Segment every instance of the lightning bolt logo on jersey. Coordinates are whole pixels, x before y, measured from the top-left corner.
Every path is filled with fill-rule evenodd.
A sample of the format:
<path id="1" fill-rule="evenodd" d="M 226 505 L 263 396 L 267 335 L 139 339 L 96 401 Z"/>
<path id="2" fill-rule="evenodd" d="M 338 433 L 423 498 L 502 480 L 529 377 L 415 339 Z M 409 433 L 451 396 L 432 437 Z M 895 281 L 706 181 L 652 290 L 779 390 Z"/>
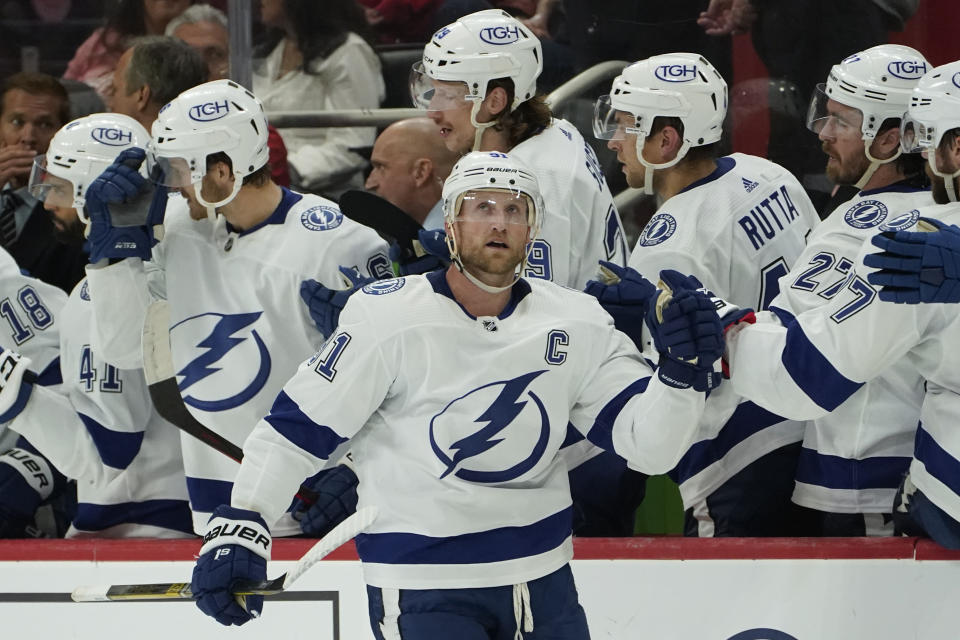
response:
<path id="1" fill-rule="evenodd" d="M 471 391 L 448 404 L 430 423 L 430 447 L 445 466 L 441 480 L 452 473 L 462 480 L 481 483 L 500 483 L 516 479 L 534 467 L 541 459 L 546 451 L 550 430 L 549 420 L 542 400 L 528 387 L 546 370 L 539 370 L 509 380 L 494 382 Z"/>
<path id="2" fill-rule="evenodd" d="M 263 312 L 235 314 L 206 313 L 186 319 L 171 327 L 171 334 L 176 332 L 181 343 L 196 345 L 195 350 L 187 359 L 189 363 L 178 372 L 178 384 L 185 403 L 202 411 L 224 411 L 240 406 L 255 396 L 266 385 L 271 369 L 271 356 L 264 341 L 253 326 Z M 248 379 L 238 383 L 233 376 L 219 375 L 225 370 L 235 366 L 253 373 Z M 188 338 L 183 339 L 183 334 L 187 334 Z"/>

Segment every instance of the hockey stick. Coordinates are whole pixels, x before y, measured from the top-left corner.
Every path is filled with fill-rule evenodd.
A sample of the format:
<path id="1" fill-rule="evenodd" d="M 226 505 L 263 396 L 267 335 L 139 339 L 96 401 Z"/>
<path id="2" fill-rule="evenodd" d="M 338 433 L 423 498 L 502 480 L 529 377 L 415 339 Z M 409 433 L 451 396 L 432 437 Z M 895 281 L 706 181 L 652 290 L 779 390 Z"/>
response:
<path id="1" fill-rule="evenodd" d="M 343 214 L 359 223 L 372 228 L 382 235 L 397 242 L 401 250 L 400 262 L 405 263 L 425 254 L 419 241 L 418 234 L 422 227 L 401 209 L 381 197 L 369 192 L 357 190 L 348 190 L 341 195 L 339 202 Z"/>
<path id="2" fill-rule="evenodd" d="M 254 595 L 270 596 L 280 593 L 290 588 L 293 583 L 320 560 L 369 527 L 377 517 L 377 507 L 369 506 L 357 511 L 338 525 L 306 552 L 290 571 L 272 580 L 256 581 L 238 581 L 234 594 L 239 596 Z M 148 584 L 93 586 L 83 586 L 76 589 L 70 594 L 74 602 L 99 602 L 141 600 L 176 600 L 193 598 L 190 583 L 166 583 L 164 584 Z"/>
<path id="3" fill-rule="evenodd" d="M 156 300 L 148 307 L 142 333 L 143 369 L 151 399 L 159 415 L 178 428 L 198 439 L 237 462 L 241 462 L 243 457 L 242 449 L 200 422 L 189 412 L 180 393 L 174 369 L 169 338 L 170 315 L 167 300 Z M 318 494 L 302 485 L 297 494 L 306 504 L 314 504 Z"/>

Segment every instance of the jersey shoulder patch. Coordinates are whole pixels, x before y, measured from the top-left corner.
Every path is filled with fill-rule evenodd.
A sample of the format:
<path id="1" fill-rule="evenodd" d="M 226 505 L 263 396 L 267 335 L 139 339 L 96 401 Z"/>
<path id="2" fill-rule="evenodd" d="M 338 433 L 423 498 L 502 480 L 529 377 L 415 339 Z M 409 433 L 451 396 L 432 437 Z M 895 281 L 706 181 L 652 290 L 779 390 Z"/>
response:
<path id="1" fill-rule="evenodd" d="M 360 290 L 367 295 L 382 296 L 399 290 L 405 285 L 405 278 L 396 278 L 376 281 L 365 286 Z"/>
<path id="2" fill-rule="evenodd" d="M 300 220 L 302 225 L 307 229 L 313 231 L 326 231 L 335 229 L 342 224 L 344 216 L 338 207 L 326 204 L 322 204 L 308 208 L 300 213 Z"/>
<path id="3" fill-rule="evenodd" d="M 892 218 L 878 228 L 881 231 L 898 231 L 907 229 L 915 225 L 921 215 L 918 209 L 914 209 L 905 213 Z"/>
<path id="4" fill-rule="evenodd" d="M 638 245 L 643 246 L 655 246 L 667 240 L 675 233 L 677 226 L 676 218 L 665 212 L 661 212 L 654 215 L 650 220 L 641 233 L 638 240 Z"/>
<path id="5" fill-rule="evenodd" d="M 844 213 L 843 218 L 844 222 L 850 226 L 859 229 L 865 229 L 875 227 L 883 223 L 887 216 L 888 210 L 887 206 L 879 200 L 869 199 L 859 201 L 852 206 Z"/>

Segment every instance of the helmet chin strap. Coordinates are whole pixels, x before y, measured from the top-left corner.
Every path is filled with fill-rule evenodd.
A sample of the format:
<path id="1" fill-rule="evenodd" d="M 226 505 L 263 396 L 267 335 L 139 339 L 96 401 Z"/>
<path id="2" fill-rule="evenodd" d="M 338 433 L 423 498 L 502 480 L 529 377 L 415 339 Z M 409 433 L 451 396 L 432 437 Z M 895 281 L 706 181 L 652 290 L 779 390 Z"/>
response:
<path id="1" fill-rule="evenodd" d="M 936 165 L 935 152 L 931 149 L 927 155 L 928 163 L 931 168 L 933 173 L 939 177 L 944 179 L 946 193 L 950 202 L 958 202 L 957 192 L 954 184 L 955 180 L 960 174 L 960 168 L 951 174 L 947 174 L 940 171 Z"/>
<path id="2" fill-rule="evenodd" d="M 642 188 L 643 192 L 647 195 L 654 195 L 653 184 L 653 175 L 655 170 L 670 168 L 678 163 L 686 154 L 690 147 L 689 141 L 684 141 L 675 158 L 669 161 L 657 164 L 651 163 L 644 158 L 643 153 L 643 144 L 644 140 L 643 136 L 637 135 L 636 150 L 638 160 L 645 168 L 644 184 Z"/>
<path id="3" fill-rule="evenodd" d="M 470 118 L 475 130 L 474 142 L 471 151 L 480 151 L 480 147 L 482 136 L 486 129 L 494 125 L 495 121 L 480 123 L 477 120 L 477 116 L 481 105 L 481 101 L 474 101 L 471 110 Z"/>
<path id="4" fill-rule="evenodd" d="M 873 157 L 870 151 L 872 144 L 872 139 L 871 144 L 864 144 L 864 151 L 865 155 L 870 162 L 870 164 L 861 177 L 854 185 L 859 190 L 863 190 L 866 185 L 880 166 L 894 161 L 902 154 L 902 148 L 898 145 L 896 153 L 890 158 L 881 160 Z"/>
<path id="5" fill-rule="evenodd" d="M 217 214 L 216 209 L 228 203 L 234 199 L 242 186 L 242 181 L 238 176 L 234 181 L 232 192 L 225 198 L 219 201 L 211 203 L 204 199 L 202 192 L 202 180 L 193 183 L 194 190 L 197 201 L 206 208 L 208 220 L 214 222 Z"/>

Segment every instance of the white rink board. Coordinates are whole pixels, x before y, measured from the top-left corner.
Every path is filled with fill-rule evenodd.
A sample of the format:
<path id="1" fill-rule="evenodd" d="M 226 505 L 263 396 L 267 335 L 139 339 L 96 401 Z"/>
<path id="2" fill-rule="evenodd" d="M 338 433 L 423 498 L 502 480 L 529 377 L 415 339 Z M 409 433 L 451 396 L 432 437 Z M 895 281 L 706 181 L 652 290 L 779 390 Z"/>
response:
<path id="1" fill-rule="evenodd" d="M 960 560 L 916 561 L 912 559 L 812 560 L 617 560 L 575 560 L 573 567 L 594 640 L 830 640 L 891 639 L 944 640 L 960 637 Z M 0 562 L 0 611 L 4 638 L 41 638 L 55 640 L 106 640 L 110 639 L 169 640 L 173 638 L 303 640 L 373 640 L 367 621 L 366 598 L 357 561 L 323 561 L 298 581 L 294 591 L 338 592 L 339 636 L 334 635 L 334 604 L 330 599 L 311 602 L 266 602 L 264 617 L 239 628 L 224 628 L 202 615 L 190 601 L 151 603 L 10 603 L 16 593 L 67 593 L 78 585 L 184 581 L 191 574 L 192 562 Z M 278 575 L 292 563 L 276 562 L 270 565 L 270 576 Z M 748 632 L 763 627 L 777 632 Z"/>

